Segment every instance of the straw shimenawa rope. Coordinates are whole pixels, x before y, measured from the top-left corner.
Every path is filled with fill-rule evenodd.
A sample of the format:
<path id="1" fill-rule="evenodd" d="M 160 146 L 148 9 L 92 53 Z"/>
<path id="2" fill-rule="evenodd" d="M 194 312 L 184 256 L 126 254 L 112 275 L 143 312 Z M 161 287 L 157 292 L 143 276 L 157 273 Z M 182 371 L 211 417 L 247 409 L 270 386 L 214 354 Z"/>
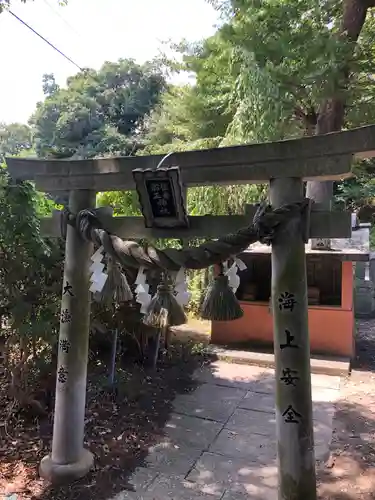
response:
<path id="1" fill-rule="evenodd" d="M 244 251 L 249 245 L 258 241 L 262 243 L 270 244 L 278 231 L 286 227 L 289 221 L 301 216 L 309 205 L 309 200 L 305 199 L 300 202 L 289 204 L 273 210 L 269 205 L 265 204 L 260 205 L 250 225 L 231 234 L 204 243 L 198 246 L 179 250 L 170 248 L 161 250 L 152 247 L 144 248 L 134 241 L 123 240 L 100 227 L 100 222 L 94 210 L 82 210 L 76 216 L 66 209 L 62 212 L 66 223 L 75 226 L 84 239 L 104 248 L 104 251 L 126 268 L 136 268 L 141 267 L 172 271 L 177 271 L 182 267 L 189 269 L 202 269 L 222 262 Z"/>

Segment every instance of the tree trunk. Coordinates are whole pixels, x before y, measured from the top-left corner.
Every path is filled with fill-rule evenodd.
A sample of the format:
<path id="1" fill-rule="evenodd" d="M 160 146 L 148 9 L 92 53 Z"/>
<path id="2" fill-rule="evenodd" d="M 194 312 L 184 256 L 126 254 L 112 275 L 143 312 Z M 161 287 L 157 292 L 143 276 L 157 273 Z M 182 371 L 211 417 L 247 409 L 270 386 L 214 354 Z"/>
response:
<path id="1" fill-rule="evenodd" d="M 336 79 L 336 90 L 334 95 L 323 102 L 319 110 L 316 131 L 316 135 L 325 134 L 341 130 L 344 122 L 346 97 L 349 84 L 350 70 L 349 60 L 342 68 Z M 347 40 L 352 44 L 352 53 L 354 52 L 355 46 L 366 19 L 367 12 L 369 8 L 375 6 L 375 0 L 343 0 L 343 16 L 340 33 L 341 36 L 346 36 Z M 326 208 L 331 206 L 333 195 L 333 181 L 328 182 L 310 181 L 307 184 L 306 196 L 321 204 Z"/>

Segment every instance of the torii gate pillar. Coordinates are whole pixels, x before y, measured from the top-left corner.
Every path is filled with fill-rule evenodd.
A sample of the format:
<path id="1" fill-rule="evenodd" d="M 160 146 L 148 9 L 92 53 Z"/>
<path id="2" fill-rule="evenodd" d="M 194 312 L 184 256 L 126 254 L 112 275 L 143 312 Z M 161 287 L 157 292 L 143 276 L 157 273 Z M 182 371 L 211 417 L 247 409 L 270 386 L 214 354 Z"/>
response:
<path id="1" fill-rule="evenodd" d="M 276 415 L 279 485 L 279 500 L 316 500 L 316 485 L 312 411 L 310 362 L 310 347 L 308 325 L 308 310 L 305 246 L 301 217 L 293 220 L 285 232 L 281 232 L 272 243 L 272 303 L 274 330 L 275 371 L 276 383 Z M 270 200 L 273 208 L 303 200 L 303 184 L 300 178 L 279 178 L 270 181 Z"/>
<path id="2" fill-rule="evenodd" d="M 63 284 L 60 319 L 60 328 L 58 348 L 58 361 L 56 383 L 56 392 L 52 449 L 51 454 L 45 457 L 40 464 L 40 476 L 53 482 L 68 482 L 82 477 L 89 471 L 93 464 L 93 454 L 83 447 L 86 394 L 86 384 L 91 300 L 89 294 L 89 265 L 92 252 L 92 244 L 83 240 L 77 230 L 68 224 L 67 231 Z M 70 192 L 69 207 L 72 213 L 77 213 L 84 209 L 95 207 L 95 191 L 87 190 L 76 190 Z"/>

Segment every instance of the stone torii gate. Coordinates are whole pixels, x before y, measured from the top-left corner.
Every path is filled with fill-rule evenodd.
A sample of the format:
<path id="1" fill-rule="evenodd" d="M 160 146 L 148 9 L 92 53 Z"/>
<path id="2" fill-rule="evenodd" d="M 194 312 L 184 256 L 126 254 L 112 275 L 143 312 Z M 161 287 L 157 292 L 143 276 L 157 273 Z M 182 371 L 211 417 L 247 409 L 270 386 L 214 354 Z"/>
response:
<path id="1" fill-rule="evenodd" d="M 272 299 L 274 328 L 276 395 L 276 412 L 279 470 L 279 500 L 316 499 L 316 485 L 313 435 L 306 271 L 305 243 L 308 238 L 348 238 L 351 234 L 351 218 L 349 213 L 324 211 L 313 205 L 309 217 L 295 217 L 287 231 L 278 233 L 272 241 Z M 270 143 L 177 153 L 169 156 L 167 164 L 179 166 L 184 187 L 206 185 L 269 182 L 270 203 L 273 209 L 304 200 L 303 181 L 312 179 L 337 180 L 349 176 L 353 158 L 367 158 L 375 156 L 375 125 L 357 129 L 320 136 Z M 75 227 L 68 225 L 61 311 L 54 428 L 51 454 L 42 460 L 40 471 L 42 476 L 53 481 L 76 479 L 86 474 L 93 464 L 93 456 L 83 446 L 90 302 L 89 289 L 89 266 L 93 248 L 91 243 L 83 240 Z M 146 156 L 84 160 L 49 160 L 8 158 L 7 163 L 12 179 L 34 181 L 37 189 L 44 192 L 70 191 L 69 208 L 73 214 L 95 207 L 95 196 L 97 192 L 135 189 L 133 169 L 155 169 L 162 156 Z M 249 224 L 254 208 L 247 206 L 244 215 L 188 217 L 188 228 L 146 228 L 142 217 L 112 217 L 104 212 L 99 215 L 101 226 L 110 233 L 127 239 L 154 238 L 218 238 L 226 232 L 232 233 Z M 57 237 L 61 235 L 61 216 L 55 213 L 53 218 L 41 220 L 43 235 Z M 295 384 L 285 384 L 285 376 L 292 372 Z"/>

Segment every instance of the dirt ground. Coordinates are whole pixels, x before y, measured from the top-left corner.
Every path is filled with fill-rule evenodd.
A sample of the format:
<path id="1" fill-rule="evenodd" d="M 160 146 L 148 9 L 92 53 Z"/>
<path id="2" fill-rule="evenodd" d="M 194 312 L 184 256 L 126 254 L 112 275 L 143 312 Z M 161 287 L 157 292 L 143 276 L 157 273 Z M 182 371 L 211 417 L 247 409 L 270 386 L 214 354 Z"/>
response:
<path id="1" fill-rule="evenodd" d="M 147 453 L 147 449 L 161 439 L 164 427 L 172 408 L 172 401 L 177 393 L 193 390 L 192 373 L 200 365 L 210 361 L 203 356 L 199 341 L 205 345 L 207 325 L 201 325 L 198 329 L 203 337 L 194 343 L 175 343 L 171 355 L 160 363 L 156 372 L 146 371 L 140 366 L 128 363 L 118 370 L 117 393 L 107 391 L 105 375 L 101 367 L 90 367 L 87 402 L 86 445 L 95 453 L 95 469 L 86 477 L 70 486 L 57 489 L 50 487 L 38 477 L 37 469 L 40 459 L 49 451 L 52 429 L 52 418 L 45 420 L 31 419 L 26 414 L 9 415 L 9 402 L 0 391 L 0 495 L 17 494 L 17 500 L 104 500 L 129 487 L 128 479 L 134 468 L 141 464 Z M 367 321 L 362 320 L 358 322 L 357 347 L 357 357 L 351 375 L 342 381 L 341 398 L 336 407 L 331 458 L 318 468 L 318 486 L 319 498 L 327 500 L 375 500 L 375 320 Z M 188 325 L 186 337 L 190 337 Z"/>
<path id="2" fill-rule="evenodd" d="M 86 438 L 85 444 L 95 455 L 95 468 L 86 477 L 72 485 L 60 488 L 53 488 L 38 477 L 38 465 L 42 457 L 49 452 L 52 433 L 52 416 L 45 420 L 30 419 L 29 415 L 9 413 L 9 403 L 0 383 L 0 500 L 15 493 L 17 500 L 106 500 L 120 491 L 129 488 L 128 479 L 134 469 L 141 464 L 147 453 L 148 448 L 162 439 L 164 426 L 172 409 L 172 403 L 177 393 L 187 392 L 195 388 L 192 378 L 193 371 L 206 362 L 201 350 L 191 343 L 174 343 L 169 352 L 159 363 L 156 371 L 146 369 L 130 360 L 123 362 L 123 366 L 117 370 L 117 391 L 114 393 L 107 388 L 107 377 L 101 366 L 89 366 L 86 420 L 85 432 Z"/>
<path id="3" fill-rule="evenodd" d="M 334 423 L 334 432 L 330 459 L 318 470 L 319 498 L 327 500 L 369 500 L 375 499 L 375 320 L 361 320 L 357 322 L 356 358 L 351 375 L 342 381 L 340 400 L 337 404 Z"/>

